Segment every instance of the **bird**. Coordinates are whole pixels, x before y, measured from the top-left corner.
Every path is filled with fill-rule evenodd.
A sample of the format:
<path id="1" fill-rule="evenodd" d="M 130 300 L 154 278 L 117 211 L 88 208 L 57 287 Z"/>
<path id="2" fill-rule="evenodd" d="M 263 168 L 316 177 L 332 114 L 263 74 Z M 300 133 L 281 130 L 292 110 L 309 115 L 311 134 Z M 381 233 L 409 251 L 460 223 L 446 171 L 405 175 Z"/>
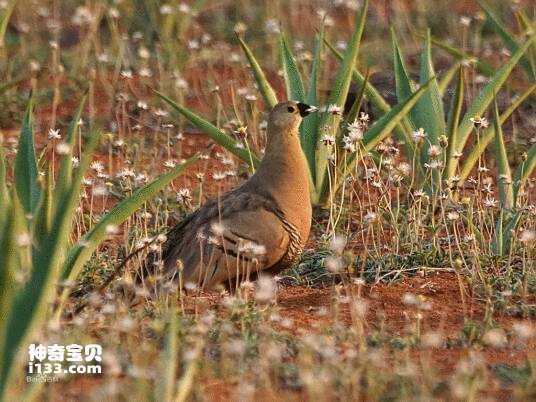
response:
<path id="1" fill-rule="evenodd" d="M 137 273 L 137 280 L 143 282 L 148 276 L 159 277 L 166 281 L 178 281 L 181 286 L 189 285 L 201 290 L 209 290 L 221 285 L 234 290 L 244 281 L 254 281 L 260 273 L 274 276 L 294 263 L 303 251 L 311 230 L 312 208 L 310 197 L 308 166 L 300 144 L 299 129 L 302 119 L 317 109 L 302 102 L 286 101 L 274 106 L 269 115 L 267 127 L 267 141 L 264 156 L 255 173 L 239 187 L 207 202 L 168 231 L 160 251 L 149 253 L 142 267 Z"/>

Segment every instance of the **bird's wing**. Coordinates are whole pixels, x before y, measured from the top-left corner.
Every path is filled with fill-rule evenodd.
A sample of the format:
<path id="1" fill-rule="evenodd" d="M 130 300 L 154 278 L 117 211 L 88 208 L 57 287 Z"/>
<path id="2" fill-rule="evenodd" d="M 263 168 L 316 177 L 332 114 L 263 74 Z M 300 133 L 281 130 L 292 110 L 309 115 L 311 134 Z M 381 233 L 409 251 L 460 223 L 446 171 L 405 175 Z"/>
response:
<path id="1" fill-rule="evenodd" d="M 290 240 L 283 216 L 274 200 L 269 197 L 249 192 L 235 192 L 228 194 L 221 199 L 209 202 L 170 231 L 162 255 L 167 275 L 177 275 L 177 261 L 183 264 L 183 282 L 189 281 L 206 288 L 233 278 L 246 278 L 253 272 L 260 271 L 271 267 L 281 260 L 288 250 Z"/>

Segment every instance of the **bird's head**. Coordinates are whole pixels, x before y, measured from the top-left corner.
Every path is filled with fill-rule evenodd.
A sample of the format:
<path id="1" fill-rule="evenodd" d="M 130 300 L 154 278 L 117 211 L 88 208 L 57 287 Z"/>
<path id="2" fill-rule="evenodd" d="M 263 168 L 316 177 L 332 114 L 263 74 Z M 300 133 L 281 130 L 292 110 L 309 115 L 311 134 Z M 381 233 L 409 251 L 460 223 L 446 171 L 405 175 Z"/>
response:
<path id="1" fill-rule="evenodd" d="M 269 116 L 269 124 L 273 125 L 277 130 L 284 131 L 297 129 L 303 118 L 313 111 L 315 110 L 315 108 L 300 102 L 286 101 L 278 104 L 273 108 Z"/>

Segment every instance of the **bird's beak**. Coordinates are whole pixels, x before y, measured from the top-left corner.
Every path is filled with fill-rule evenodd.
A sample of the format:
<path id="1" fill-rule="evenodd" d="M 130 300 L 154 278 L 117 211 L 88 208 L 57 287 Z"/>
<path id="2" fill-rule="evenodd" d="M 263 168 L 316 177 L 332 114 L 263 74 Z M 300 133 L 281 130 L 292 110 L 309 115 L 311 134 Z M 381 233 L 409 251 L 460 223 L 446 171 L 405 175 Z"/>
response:
<path id="1" fill-rule="evenodd" d="M 301 117 L 304 117 L 308 115 L 312 112 L 318 111 L 316 110 L 318 109 L 314 106 L 312 106 L 299 102 L 301 103 L 297 103 L 297 106 L 299 110 Z"/>

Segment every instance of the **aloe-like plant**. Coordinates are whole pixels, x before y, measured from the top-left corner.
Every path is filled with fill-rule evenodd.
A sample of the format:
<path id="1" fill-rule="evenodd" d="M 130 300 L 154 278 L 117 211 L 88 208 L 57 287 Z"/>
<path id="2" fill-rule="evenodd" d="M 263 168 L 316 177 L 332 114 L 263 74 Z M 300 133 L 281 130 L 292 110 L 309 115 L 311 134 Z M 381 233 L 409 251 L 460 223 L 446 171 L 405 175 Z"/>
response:
<path id="1" fill-rule="evenodd" d="M 494 31 L 500 37 L 508 51 L 513 54 L 517 52 L 521 46 L 519 45 L 518 41 L 515 37 L 502 22 L 485 0 L 479 0 L 479 3 L 486 15 L 487 21 Z M 525 70 L 530 80 L 535 81 L 536 79 L 536 66 L 534 65 L 535 61 L 532 57 L 528 56 L 531 52 L 527 52 L 520 60 L 520 64 Z M 521 31 L 528 34 L 533 30 L 533 28 L 524 24 L 525 20 L 523 10 L 519 10 L 519 19 Z"/>
<path id="2" fill-rule="evenodd" d="M 483 135 L 484 140 L 475 145 L 469 157 L 465 159 L 460 169 L 460 155 L 469 152 L 466 147 L 470 135 L 474 129 L 473 119 L 480 117 L 487 109 L 515 67 L 534 40 L 534 36 L 521 47 L 512 56 L 491 78 L 471 104 L 467 106 L 467 111 L 461 116 L 464 86 L 463 77 L 463 69 L 460 65 L 459 78 L 449 112 L 447 121 L 445 119 L 446 113 L 443 109 L 443 103 L 437 86 L 433 85 L 426 95 L 407 117 L 410 124 L 413 129 L 423 128 L 427 135 L 427 140 L 420 156 L 422 164 L 426 161 L 431 146 L 438 146 L 438 137 L 445 134 L 448 145 L 442 152 L 441 160 L 445 160 L 446 164 L 443 174 L 443 179 L 448 180 L 462 172 L 464 180 L 493 138 L 493 128 L 488 129 Z M 393 32 L 393 39 L 396 86 L 397 97 L 403 98 L 415 85 L 407 73 L 402 54 Z M 424 51 L 421 60 L 421 81 L 428 79 L 433 72 L 433 67 L 431 63 L 431 37 L 429 32 L 425 40 Z M 530 87 L 509 109 L 499 116 L 499 121 L 501 125 L 513 112 L 533 91 L 535 87 Z M 407 155 L 413 160 L 416 155 Z"/>
<path id="3" fill-rule="evenodd" d="M 17 2 L 17 0 L 10 0 L 0 13 L 0 49 L 3 49 L 5 45 L 5 36 L 7 29 L 9 21 L 14 10 Z"/>
<path id="4" fill-rule="evenodd" d="M 99 141 L 99 133 L 91 132 L 78 167 L 72 167 L 72 152 L 76 144 L 77 123 L 80 118 L 85 100 L 84 96 L 74 116 L 66 136 L 60 163 L 61 169 L 57 178 L 53 181 L 51 165 L 45 169 L 44 185 L 40 184 L 38 166 L 33 139 L 31 100 L 25 114 L 21 131 L 17 156 L 14 165 L 14 186 L 7 186 L 6 174 L 7 164 L 0 145 L 0 397 L 3 401 L 14 373 L 13 369 L 16 354 L 34 330 L 42 324 L 48 315 L 47 308 L 50 299 L 54 294 L 55 284 L 63 278 L 76 279 L 82 266 L 106 237 L 106 227 L 120 224 L 196 160 L 196 155 L 150 183 L 138 189 L 128 198 L 120 202 L 74 245 L 70 243 L 71 227 L 78 203 L 82 180 L 91 161 L 93 152 Z"/>
<path id="5" fill-rule="evenodd" d="M 343 118 L 341 113 L 347 100 L 351 81 L 359 74 L 355 68 L 361 39 L 365 25 L 368 8 L 368 1 L 364 1 L 361 11 L 355 16 L 355 27 L 345 53 L 340 55 L 341 63 L 336 73 L 335 80 L 326 103 L 328 106 L 321 113 L 314 113 L 304 119 L 300 129 L 300 137 L 303 151 L 309 167 L 312 203 L 317 204 L 325 203 L 330 193 L 336 192 L 343 180 L 335 180 L 330 184 L 328 171 L 345 172 L 356 160 L 355 155 L 339 161 L 335 167 L 328 159 L 335 147 L 340 147 L 346 128 L 340 126 Z M 323 26 L 315 39 L 315 47 L 309 79 L 309 86 L 305 86 L 300 69 L 293 54 L 287 37 L 281 33 L 279 44 L 287 98 L 315 106 L 319 104 L 318 83 L 322 68 L 322 58 L 325 40 Z M 400 100 L 399 104 L 391 108 L 369 84 L 365 84 L 364 94 L 382 104 L 381 110 L 384 114 L 368 128 L 363 139 L 362 152 L 369 152 L 393 131 L 406 140 L 410 138 L 410 132 L 401 128 L 401 123 L 408 112 L 413 108 L 434 82 L 431 75 L 418 90 L 406 92 L 406 97 Z M 232 138 L 203 118 L 163 94 L 157 93 L 174 110 L 184 116 L 193 124 L 231 152 L 247 163 L 255 165 L 260 157 L 244 151 L 243 147 Z M 269 108 L 273 107 L 278 101 L 278 97 L 253 53 L 244 40 L 240 36 L 238 40 L 246 56 L 262 97 Z M 326 136 L 335 138 L 334 144 L 326 146 L 321 142 Z M 352 121 L 358 111 L 354 107 L 354 112 L 347 120 Z M 362 76 L 361 86 L 365 81 Z"/>

